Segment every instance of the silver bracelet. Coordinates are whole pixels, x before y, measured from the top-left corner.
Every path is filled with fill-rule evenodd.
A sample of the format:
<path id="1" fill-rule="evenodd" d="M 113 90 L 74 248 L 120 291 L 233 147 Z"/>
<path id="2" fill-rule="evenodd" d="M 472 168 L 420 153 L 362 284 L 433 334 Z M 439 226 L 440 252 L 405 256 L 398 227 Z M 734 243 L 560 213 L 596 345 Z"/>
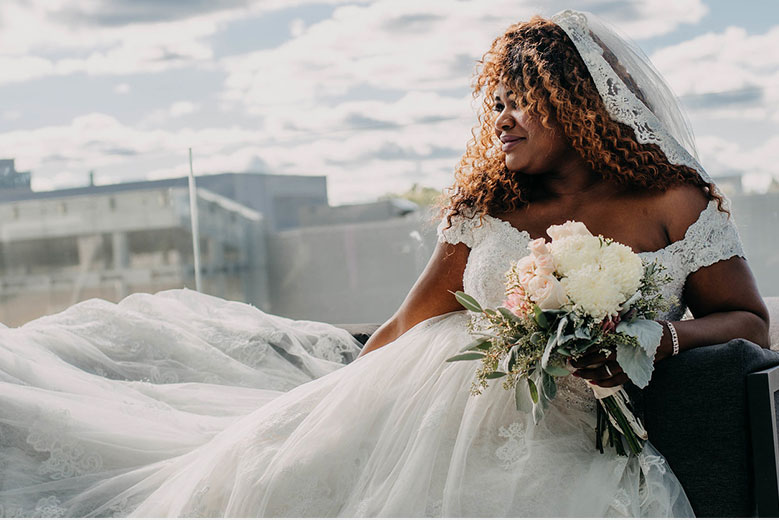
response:
<path id="1" fill-rule="evenodd" d="M 673 350 L 672 355 L 676 355 L 679 354 L 679 342 L 677 333 L 675 328 L 670 321 L 665 321 L 666 325 L 667 325 L 670 332 L 673 345 Z"/>

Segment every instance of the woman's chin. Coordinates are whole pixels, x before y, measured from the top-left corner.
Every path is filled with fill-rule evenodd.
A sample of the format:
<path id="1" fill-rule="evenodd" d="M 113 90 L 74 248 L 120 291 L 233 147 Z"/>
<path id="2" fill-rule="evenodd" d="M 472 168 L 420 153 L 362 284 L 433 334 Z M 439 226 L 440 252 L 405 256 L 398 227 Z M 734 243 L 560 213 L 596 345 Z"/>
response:
<path id="1" fill-rule="evenodd" d="M 513 161 L 508 158 L 505 161 L 505 165 L 508 170 L 512 172 L 521 172 L 523 168 L 524 164 L 523 164 L 519 161 Z"/>

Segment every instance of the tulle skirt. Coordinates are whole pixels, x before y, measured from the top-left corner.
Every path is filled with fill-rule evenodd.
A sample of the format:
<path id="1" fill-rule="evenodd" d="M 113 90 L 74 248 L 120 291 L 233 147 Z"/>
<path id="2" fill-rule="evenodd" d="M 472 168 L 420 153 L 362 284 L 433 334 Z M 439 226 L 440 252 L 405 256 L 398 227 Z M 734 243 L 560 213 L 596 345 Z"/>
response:
<path id="1" fill-rule="evenodd" d="M 117 305 L 93 300 L 17 329 L 0 329 L 0 513 L 9 516 L 269 516 L 275 517 L 340 516 L 585 516 L 693 516 L 686 495 L 662 456 L 648 443 L 640 456 L 623 457 L 595 451 L 592 405 L 574 386 L 555 400 L 540 424 L 515 409 L 513 395 L 495 382 L 479 396 L 470 393 L 477 362 L 445 363 L 469 341 L 466 312 L 455 312 L 424 321 L 392 343 L 350 363 L 360 348 L 345 331 L 323 324 L 290 321 L 263 313 L 253 307 L 187 291 L 169 291 L 155 295 L 133 295 Z"/>

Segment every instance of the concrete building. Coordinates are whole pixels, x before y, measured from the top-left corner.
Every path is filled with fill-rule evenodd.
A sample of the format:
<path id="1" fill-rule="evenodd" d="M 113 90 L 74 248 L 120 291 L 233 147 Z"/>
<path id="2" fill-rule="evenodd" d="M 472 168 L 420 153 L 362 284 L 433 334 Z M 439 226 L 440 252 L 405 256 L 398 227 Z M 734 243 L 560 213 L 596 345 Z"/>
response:
<path id="1" fill-rule="evenodd" d="M 383 221 L 411 214 L 420 210 L 418 205 L 405 199 L 393 198 L 369 203 L 345 205 L 339 206 L 315 205 L 299 208 L 299 227 L 337 225 L 344 224 Z"/>
<path id="2" fill-rule="evenodd" d="M 171 288 L 194 287 L 194 267 L 188 189 L 173 187 L 22 201 L 0 205 L 0 322 L 10 326 L 18 325 L 41 315 L 60 311 L 79 301 L 95 297 L 116 301 L 133 292 L 155 292 Z M 268 306 L 265 224 L 259 213 L 202 188 L 198 193 L 201 264 L 204 292 L 235 300 L 248 301 L 261 306 Z"/>
<path id="3" fill-rule="evenodd" d="M 265 217 L 268 228 L 274 231 L 293 228 L 299 226 L 301 209 L 313 206 L 328 206 L 326 176 L 316 176 L 273 175 L 254 173 L 221 173 L 223 174 L 197 176 L 197 186 L 232 200 L 261 214 Z M 30 200 L 61 199 L 71 197 L 112 194 L 121 197 L 120 193 L 132 191 L 173 188 L 187 188 L 189 180 L 185 177 L 147 181 L 140 181 L 106 185 L 89 186 L 41 192 L 0 189 L 0 204 Z M 25 172 L 27 176 L 29 189 L 29 172 Z"/>
<path id="4" fill-rule="evenodd" d="M 24 172 L 20 172 L 15 169 L 15 159 L 0 159 L 0 190 L 10 194 L 13 193 L 19 194 L 29 192 L 31 192 L 31 173 L 28 171 Z"/>
<path id="5" fill-rule="evenodd" d="M 179 178 L 37 192 L 15 186 L 0 190 L 0 322 L 10 326 L 18 325 L 42 315 L 60 311 L 79 301 L 94 297 L 116 301 L 133 292 L 155 292 L 169 288 L 194 287 L 194 259 L 190 217 L 188 178 Z M 301 208 L 327 204 L 325 177 L 228 174 L 197 177 L 201 265 L 204 292 L 229 299 L 248 302 L 266 309 L 270 308 L 266 244 L 269 232 L 298 227 Z M 18 176 L 11 159 L 0 164 L 6 167 L 6 177 Z"/>

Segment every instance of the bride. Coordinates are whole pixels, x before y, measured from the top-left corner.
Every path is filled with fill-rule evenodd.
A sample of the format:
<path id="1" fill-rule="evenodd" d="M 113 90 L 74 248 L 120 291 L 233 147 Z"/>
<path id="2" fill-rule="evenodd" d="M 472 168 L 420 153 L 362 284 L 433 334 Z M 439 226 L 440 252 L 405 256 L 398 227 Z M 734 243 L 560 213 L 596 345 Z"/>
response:
<path id="1" fill-rule="evenodd" d="M 559 392 L 540 424 L 516 409 L 512 394 L 493 384 L 479 396 L 470 395 L 474 364 L 444 362 L 469 342 L 468 318 L 450 292 L 463 289 L 487 305 L 501 304 L 504 274 L 510 262 L 526 254 L 529 239 L 543 237 L 548 226 L 572 219 L 584 222 L 590 230 L 629 245 L 645 259 L 663 262 L 671 279 L 663 291 L 679 299 L 663 319 L 664 333 L 656 363 L 682 350 L 743 337 L 767 346 L 767 312 L 756 289 L 725 200 L 695 158 L 693 140 L 674 98 L 645 57 L 592 16 L 566 10 L 548 20 L 537 17 L 509 28 L 486 52 L 474 88 L 484 102 L 480 122 L 458 168 L 433 257 L 397 313 L 374 334 L 356 360 L 344 366 L 360 349 L 346 333 L 326 325 L 268 316 L 249 306 L 186 291 L 131 296 L 117 305 L 93 300 L 19 328 L 0 330 L 0 513 L 7 516 L 689 516 L 694 513 L 677 478 L 649 441 L 639 457 L 594 450 L 595 402 L 585 380 L 607 388 L 628 381 L 612 354 L 591 353 L 574 363 L 577 372 L 563 379 Z M 687 307 L 696 319 L 679 321 Z"/>

